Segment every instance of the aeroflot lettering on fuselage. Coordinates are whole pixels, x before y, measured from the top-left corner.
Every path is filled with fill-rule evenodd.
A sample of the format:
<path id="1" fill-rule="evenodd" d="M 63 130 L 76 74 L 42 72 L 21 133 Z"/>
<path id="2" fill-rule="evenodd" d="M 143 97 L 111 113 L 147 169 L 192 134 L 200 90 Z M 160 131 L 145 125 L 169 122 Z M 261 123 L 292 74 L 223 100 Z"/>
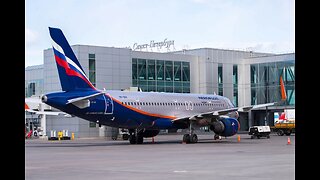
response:
<path id="1" fill-rule="evenodd" d="M 197 97 L 202 100 L 220 100 L 216 97 L 212 97 L 202 96 Z"/>

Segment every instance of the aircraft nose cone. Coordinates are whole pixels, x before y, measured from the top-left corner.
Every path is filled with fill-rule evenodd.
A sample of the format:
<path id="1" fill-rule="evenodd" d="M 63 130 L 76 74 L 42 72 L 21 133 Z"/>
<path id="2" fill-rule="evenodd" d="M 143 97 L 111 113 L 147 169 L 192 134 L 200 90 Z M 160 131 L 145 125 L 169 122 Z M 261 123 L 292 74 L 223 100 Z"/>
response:
<path id="1" fill-rule="evenodd" d="M 44 103 L 48 102 L 47 101 L 47 97 L 48 96 L 44 95 L 41 97 L 41 101 Z"/>

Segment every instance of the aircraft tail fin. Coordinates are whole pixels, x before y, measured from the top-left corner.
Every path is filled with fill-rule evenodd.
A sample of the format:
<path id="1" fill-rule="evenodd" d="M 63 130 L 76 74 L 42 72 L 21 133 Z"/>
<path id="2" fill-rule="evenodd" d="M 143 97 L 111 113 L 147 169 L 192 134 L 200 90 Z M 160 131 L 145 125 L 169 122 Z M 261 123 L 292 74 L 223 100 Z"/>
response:
<path id="1" fill-rule="evenodd" d="M 95 89 L 95 88 L 89 80 L 86 75 L 74 53 L 65 37 L 63 33 L 60 29 L 56 28 L 49 27 L 50 37 L 51 35 L 54 54 L 54 55 L 58 70 L 61 86 L 63 91 L 69 91 L 77 89 Z"/>
<path id="2" fill-rule="evenodd" d="M 280 83 L 281 95 L 281 99 L 282 101 L 286 101 L 287 98 L 284 84 L 282 77 L 281 75 L 280 79 Z"/>

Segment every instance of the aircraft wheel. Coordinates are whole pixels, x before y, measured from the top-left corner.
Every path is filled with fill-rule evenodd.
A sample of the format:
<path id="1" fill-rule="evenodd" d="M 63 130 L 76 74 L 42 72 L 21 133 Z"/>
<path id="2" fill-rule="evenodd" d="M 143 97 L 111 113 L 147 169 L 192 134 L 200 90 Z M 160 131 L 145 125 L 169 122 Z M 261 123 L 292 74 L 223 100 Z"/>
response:
<path id="1" fill-rule="evenodd" d="M 183 142 L 188 143 L 186 144 L 190 143 L 190 135 L 188 134 L 184 134 L 183 138 Z"/>
<path id="2" fill-rule="evenodd" d="M 135 143 L 139 144 L 143 144 L 143 136 L 142 135 L 138 135 L 137 138 L 137 142 Z"/>
<path id="3" fill-rule="evenodd" d="M 192 143 L 197 143 L 198 142 L 198 138 L 196 134 L 193 134 L 191 140 Z"/>
<path id="4" fill-rule="evenodd" d="M 127 134 L 123 134 L 122 138 L 124 139 L 122 140 L 128 140 L 129 139 L 129 135 Z"/>
<path id="5" fill-rule="evenodd" d="M 130 135 L 129 140 L 130 144 L 136 144 L 136 137 L 134 135 Z"/>
<path id="6" fill-rule="evenodd" d="M 284 135 L 284 131 L 281 129 L 277 131 L 277 133 L 279 136 L 283 136 Z"/>
<path id="7" fill-rule="evenodd" d="M 288 130 L 284 133 L 288 136 L 290 136 L 291 135 L 291 131 L 289 130 Z"/>

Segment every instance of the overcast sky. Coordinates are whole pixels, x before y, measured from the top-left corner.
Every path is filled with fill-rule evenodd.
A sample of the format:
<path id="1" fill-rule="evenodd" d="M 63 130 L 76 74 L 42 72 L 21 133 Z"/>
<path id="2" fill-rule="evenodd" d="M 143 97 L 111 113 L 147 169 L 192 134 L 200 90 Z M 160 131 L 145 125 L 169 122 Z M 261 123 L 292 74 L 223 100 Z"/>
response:
<path id="1" fill-rule="evenodd" d="M 112 47 L 132 47 L 134 43 L 143 44 L 148 43 L 152 40 L 159 42 L 165 39 L 174 41 L 175 50 L 199 48 L 203 47 L 235 49 L 240 50 L 252 50 L 258 52 L 283 53 L 295 52 L 295 0 L 289 0 L 54 0 L 25 0 L 25 9 L 25 66 L 43 64 L 43 50 L 52 47 L 48 27 L 56 27 L 62 30 L 70 44 L 93 45 Z"/>

